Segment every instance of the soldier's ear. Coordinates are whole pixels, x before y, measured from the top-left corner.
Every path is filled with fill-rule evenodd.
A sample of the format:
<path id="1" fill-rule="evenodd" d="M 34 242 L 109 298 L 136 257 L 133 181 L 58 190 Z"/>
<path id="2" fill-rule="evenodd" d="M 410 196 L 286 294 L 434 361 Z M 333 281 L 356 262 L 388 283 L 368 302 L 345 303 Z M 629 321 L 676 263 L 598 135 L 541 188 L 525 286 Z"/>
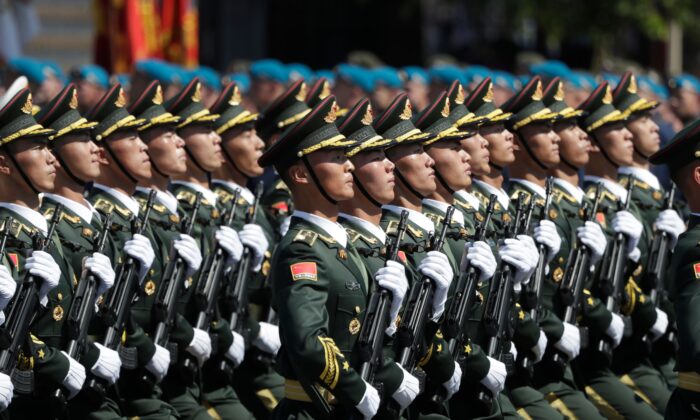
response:
<path id="1" fill-rule="evenodd" d="M 97 151 L 98 156 L 98 160 L 101 165 L 109 165 L 109 161 L 108 161 L 106 152 L 104 148 L 104 147 L 98 145 L 98 153 Z"/>
<path id="2" fill-rule="evenodd" d="M 9 160 L 7 156 L 3 153 L 0 153 L 0 174 L 7 176 L 9 176 L 11 172 L 10 166 L 9 165 Z"/>
<path id="3" fill-rule="evenodd" d="M 306 169 L 303 165 L 299 164 L 294 164 L 288 169 L 288 173 L 289 177 L 293 184 L 309 184 L 310 182 L 308 173 Z"/>
<path id="4" fill-rule="evenodd" d="M 696 189 L 700 184 L 700 165 L 696 165 L 693 169 L 693 179 L 696 186 Z"/>
<path id="5" fill-rule="evenodd" d="M 599 153 L 601 149 L 596 141 L 591 139 L 592 140 L 590 143 L 590 148 L 589 152 L 592 152 Z"/>

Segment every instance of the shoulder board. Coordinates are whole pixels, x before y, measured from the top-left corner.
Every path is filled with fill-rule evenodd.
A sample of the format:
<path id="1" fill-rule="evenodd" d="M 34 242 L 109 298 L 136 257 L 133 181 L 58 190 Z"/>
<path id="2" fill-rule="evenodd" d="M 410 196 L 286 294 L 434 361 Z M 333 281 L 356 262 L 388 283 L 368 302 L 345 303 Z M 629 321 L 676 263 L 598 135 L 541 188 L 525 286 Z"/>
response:
<path id="1" fill-rule="evenodd" d="M 192 192 L 187 190 L 180 190 L 176 195 L 176 199 L 179 201 L 183 201 L 188 203 L 188 204 L 192 205 L 194 204 L 196 199 L 196 195 Z M 201 201 L 204 202 L 204 200 Z"/>
<path id="2" fill-rule="evenodd" d="M 31 236 L 35 231 L 35 229 L 22 223 L 14 219 L 10 228 L 10 235 L 15 238 L 18 238 L 23 229 Z M 0 232 L 4 231 L 5 227 L 5 219 L 0 222 Z"/>
<path id="3" fill-rule="evenodd" d="M 520 194 L 525 194 L 523 204 L 528 204 L 532 195 L 532 193 L 524 189 L 523 189 L 516 187 L 513 192 L 510 196 L 510 198 L 514 203 L 517 199 Z"/>
<path id="4" fill-rule="evenodd" d="M 407 225 L 407 231 L 413 236 L 417 238 L 421 238 L 424 236 L 423 231 L 417 228 L 414 228 L 410 223 L 408 224 Z M 398 221 L 397 223 L 397 228 L 398 226 Z"/>
<path id="5" fill-rule="evenodd" d="M 385 232 L 388 235 L 395 235 L 398 229 L 399 221 L 395 220 L 391 220 L 387 225 Z"/>
<path id="6" fill-rule="evenodd" d="M 640 180 L 635 178 L 634 182 L 634 186 L 640 188 L 644 190 L 648 190 L 652 187 L 648 184 Z M 618 182 L 621 186 L 626 187 L 627 187 L 629 183 L 630 177 L 629 175 L 623 175 L 619 177 Z"/>
<path id="7" fill-rule="evenodd" d="M 302 229 L 294 236 L 293 242 L 301 242 L 305 243 L 311 247 L 315 242 L 318 237 L 317 233 L 310 230 Z"/>
<path id="8" fill-rule="evenodd" d="M 63 213 L 62 212 L 61 217 L 62 221 L 64 219 L 71 223 L 75 225 L 81 223 L 81 221 L 80 217 L 76 215 L 74 216 L 68 215 L 70 214 Z M 44 216 L 48 219 L 50 219 L 50 217 L 46 217 L 46 215 Z"/>
<path id="9" fill-rule="evenodd" d="M 361 239 L 367 243 L 372 244 L 376 244 L 378 240 L 374 238 L 371 238 L 365 235 L 350 228 L 345 229 L 348 235 L 349 240 L 353 243 L 359 239 Z"/>
<path id="10" fill-rule="evenodd" d="M 227 203 L 233 199 L 234 195 L 229 193 L 228 191 L 223 188 L 216 188 L 215 191 L 218 197 L 219 201 L 223 204 Z"/>
<path id="11" fill-rule="evenodd" d="M 462 208 L 470 210 L 474 210 L 472 206 L 467 202 L 462 201 L 457 199 L 454 199 L 454 204 Z"/>
<path id="12" fill-rule="evenodd" d="M 290 191 L 287 185 L 281 180 L 280 180 L 275 184 L 274 189 Z"/>
<path id="13" fill-rule="evenodd" d="M 154 204 L 152 208 L 154 210 L 158 213 L 162 214 L 166 212 L 167 210 L 165 206 L 161 204 Z M 141 208 L 143 208 L 145 206 L 145 202 L 143 203 L 139 202 Z"/>
<path id="14" fill-rule="evenodd" d="M 472 193 L 475 197 L 477 197 L 482 204 L 486 206 L 488 205 L 488 199 L 485 195 L 480 192 L 476 190 L 473 190 Z"/>
<path id="15" fill-rule="evenodd" d="M 93 206 L 98 210 L 106 214 L 110 214 L 115 208 L 114 204 L 107 200 L 102 198 L 98 198 L 95 202 Z"/>
<path id="16" fill-rule="evenodd" d="M 615 203 L 619 200 L 617 196 L 606 190 L 604 190 L 601 195 L 601 201 L 610 201 L 614 203 Z M 595 198 L 595 196 L 594 196 L 590 198 Z"/>
<path id="17" fill-rule="evenodd" d="M 429 219 L 437 226 L 442 224 L 444 217 L 436 214 L 434 213 L 424 213 L 425 216 Z"/>

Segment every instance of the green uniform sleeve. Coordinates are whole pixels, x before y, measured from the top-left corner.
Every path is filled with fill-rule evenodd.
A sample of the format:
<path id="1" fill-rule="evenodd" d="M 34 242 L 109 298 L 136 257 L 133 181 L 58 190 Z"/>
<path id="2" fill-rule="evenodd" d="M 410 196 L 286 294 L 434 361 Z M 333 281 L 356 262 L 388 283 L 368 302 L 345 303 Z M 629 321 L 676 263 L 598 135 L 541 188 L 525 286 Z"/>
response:
<path id="1" fill-rule="evenodd" d="M 56 389 L 60 387 L 68 373 L 69 369 L 69 363 L 68 358 L 61 353 L 59 349 L 49 346 L 32 334 L 29 347 L 31 355 L 24 355 L 20 354 L 19 358 L 18 369 L 22 370 L 33 369 L 35 377 L 35 382 L 37 385 L 41 384 L 43 388 Z"/>

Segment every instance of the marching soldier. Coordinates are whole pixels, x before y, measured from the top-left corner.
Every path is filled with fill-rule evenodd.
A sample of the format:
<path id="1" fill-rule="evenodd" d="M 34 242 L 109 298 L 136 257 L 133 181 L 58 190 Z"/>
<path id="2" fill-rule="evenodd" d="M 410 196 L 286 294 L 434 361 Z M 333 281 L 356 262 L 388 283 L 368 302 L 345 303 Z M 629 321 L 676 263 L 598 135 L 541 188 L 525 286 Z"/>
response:
<path id="1" fill-rule="evenodd" d="M 697 293 L 697 280 L 700 276 L 700 255 L 699 251 L 700 233 L 698 222 L 700 207 L 700 200 L 698 184 L 698 158 L 700 154 L 700 120 L 695 120 L 676 135 L 670 143 L 650 157 L 650 162 L 654 164 L 668 164 L 673 180 L 687 199 L 691 214 L 687 231 L 681 235 L 673 253 L 668 271 L 668 281 L 667 285 L 670 299 L 673 303 L 677 321 L 679 349 L 677 355 L 678 387 L 674 390 L 666 408 L 666 419 L 699 417 L 698 410 L 700 387 L 698 388 L 700 367 L 696 366 L 697 344 L 700 337 L 695 327 L 698 307 L 694 302 Z"/>

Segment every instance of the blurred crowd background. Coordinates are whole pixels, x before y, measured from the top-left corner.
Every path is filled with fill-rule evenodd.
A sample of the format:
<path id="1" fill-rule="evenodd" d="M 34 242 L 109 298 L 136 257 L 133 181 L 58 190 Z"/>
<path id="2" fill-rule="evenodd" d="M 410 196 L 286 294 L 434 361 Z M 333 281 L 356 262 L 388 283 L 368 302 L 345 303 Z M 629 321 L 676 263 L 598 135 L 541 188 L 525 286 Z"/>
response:
<path id="1" fill-rule="evenodd" d="M 614 86 L 624 70 L 634 70 L 642 95 L 664 103 L 654 111 L 662 142 L 669 140 L 687 122 L 700 116 L 700 24 L 700 2 L 688 0 L 353 0 L 334 1 L 320 0 L 0 0 L 0 95 L 20 74 L 28 77 L 36 105 L 42 106 L 69 81 L 78 83 L 82 111 L 87 111 L 113 83 L 121 83 L 134 98 L 151 80 L 159 79 L 168 98 L 197 75 L 203 82 L 202 100 L 209 106 L 226 83 L 235 82 L 246 95 L 246 106 L 261 112 L 291 82 L 303 77 L 309 84 L 325 76 L 342 106 L 348 107 L 364 95 L 371 98 L 377 113 L 401 90 L 407 90 L 417 110 L 457 78 L 467 89 L 488 76 L 495 82 L 494 101 L 499 106 L 535 73 L 546 79 L 559 75 L 566 83 L 568 105 L 577 106 L 604 79 Z"/>

